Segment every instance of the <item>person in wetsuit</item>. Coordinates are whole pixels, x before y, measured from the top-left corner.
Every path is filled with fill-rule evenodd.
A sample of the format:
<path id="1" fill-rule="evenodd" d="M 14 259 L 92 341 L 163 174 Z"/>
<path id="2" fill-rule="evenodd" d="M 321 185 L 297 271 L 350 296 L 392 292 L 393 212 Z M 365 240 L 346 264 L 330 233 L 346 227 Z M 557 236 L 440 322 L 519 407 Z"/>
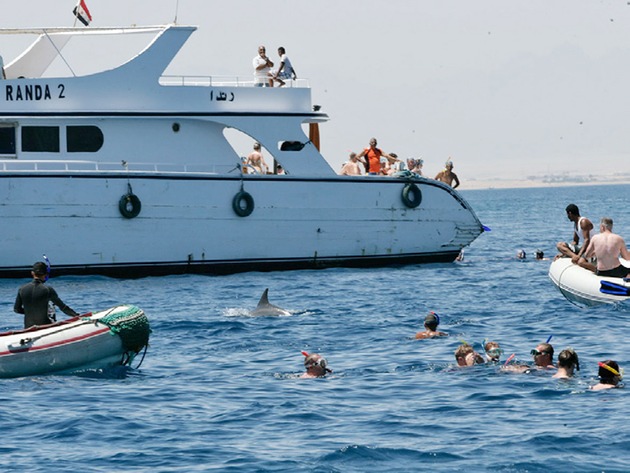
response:
<path id="1" fill-rule="evenodd" d="M 33 277 L 32 281 L 22 286 L 18 291 L 14 307 L 14 312 L 24 315 L 24 329 L 36 325 L 46 325 L 55 322 L 48 316 L 49 300 L 68 316 L 75 317 L 80 315 L 62 301 L 52 287 L 45 284 L 48 277 L 48 268 L 46 264 L 42 262 L 38 262 L 33 265 L 31 273 Z"/>

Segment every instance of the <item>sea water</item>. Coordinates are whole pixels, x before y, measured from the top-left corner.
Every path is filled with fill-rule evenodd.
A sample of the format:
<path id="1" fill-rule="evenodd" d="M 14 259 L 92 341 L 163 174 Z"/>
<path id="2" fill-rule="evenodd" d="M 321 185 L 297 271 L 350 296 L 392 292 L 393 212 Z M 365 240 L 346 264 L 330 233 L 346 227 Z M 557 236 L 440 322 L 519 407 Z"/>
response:
<path id="1" fill-rule="evenodd" d="M 120 303 L 136 304 L 147 312 L 153 331 L 149 350 L 140 368 L 64 376 L 56 375 L 0 380 L 1 471 L 36 472 L 342 472 L 491 471 L 495 472 L 626 471 L 630 470 L 630 388 L 593 392 L 587 388 L 596 382 L 597 362 L 611 358 L 630 368 L 628 311 L 624 307 L 604 306 L 584 310 L 569 304 L 547 278 L 550 261 L 533 260 L 537 248 L 553 258 L 556 241 L 571 239 L 572 229 L 563 208 L 573 202 L 596 224 L 603 215 L 615 219 L 615 230 L 630 240 L 629 185 L 538 189 L 466 191 L 462 193 L 489 229 L 465 251 L 464 262 L 369 269 L 347 269 L 241 274 L 217 277 L 190 275 L 124 280 L 95 277 L 53 277 L 50 281 L 65 302 L 78 311 L 98 310 Z M 507 355 L 531 363 L 530 350 L 550 337 L 557 353 L 570 346 L 579 354 L 581 371 L 573 380 L 553 380 L 550 373 L 505 374 L 492 365 L 456 369 L 453 352 L 462 341 L 478 346 L 486 338 L 500 342 Z M 1 330 L 19 328 L 23 318 L 12 312 L 14 297 L 21 280 L 0 280 Z M 303 366 L 302 350 L 324 354 L 334 372 L 324 379 L 299 379 Z M 414 340 L 428 311 L 438 312 L 446 339 Z M 271 302 L 292 311 L 289 317 L 249 317 L 266 287 Z M 525 261 L 515 258 L 521 248 L 528 254 Z"/>

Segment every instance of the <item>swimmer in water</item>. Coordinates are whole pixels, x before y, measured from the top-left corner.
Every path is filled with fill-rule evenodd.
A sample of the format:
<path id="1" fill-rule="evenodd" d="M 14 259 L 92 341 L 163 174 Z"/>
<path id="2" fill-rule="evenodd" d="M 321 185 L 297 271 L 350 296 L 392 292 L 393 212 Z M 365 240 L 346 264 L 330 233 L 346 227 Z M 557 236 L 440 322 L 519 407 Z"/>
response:
<path id="1" fill-rule="evenodd" d="M 524 249 L 520 249 L 517 253 L 517 259 L 521 260 L 525 260 L 526 258 L 526 253 Z"/>
<path id="2" fill-rule="evenodd" d="M 467 344 L 468 343 L 464 343 L 458 347 L 454 353 L 458 366 L 463 367 L 469 366 L 473 366 L 477 364 L 484 364 L 484 359 L 479 353 L 475 352 L 472 346 Z"/>
<path id="3" fill-rule="evenodd" d="M 537 345 L 535 349 L 531 350 L 531 354 L 533 357 L 536 368 L 541 369 L 556 369 L 556 367 L 553 363 L 553 358 L 554 350 L 552 345 L 548 343 L 542 343 Z"/>
<path id="4" fill-rule="evenodd" d="M 555 378 L 566 379 L 570 378 L 574 376 L 574 370 L 580 371 L 578 355 L 572 348 L 568 348 L 560 352 L 558 356 L 558 369 L 557 373 L 552 376 Z"/>
<path id="5" fill-rule="evenodd" d="M 601 390 L 621 387 L 620 383 L 622 379 L 622 374 L 617 363 L 612 360 L 606 360 L 606 361 L 598 363 L 599 367 L 598 375 L 600 380 L 600 382 L 589 389 L 593 390 Z"/>
<path id="6" fill-rule="evenodd" d="M 500 360 L 500 356 L 504 353 L 500 346 L 498 342 L 490 341 L 484 341 L 483 346 L 485 352 L 486 358 L 486 362 L 498 363 Z"/>
<path id="7" fill-rule="evenodd" d="M 418 332 L 415 336 L 416 339 L 423 339 L 439 337 L 448 336 L 448 333 L 442 332 L 437 330 L 440 320 L 438 315 L 434 312 L 430 312 L 425 318 L 424 325 L 426 331 Z"/>
<path id="8" fill-rule="evenodd" d="M 327 368 L 327 360 L 320 355 L 316 353 L 312 353 L 310 354 L 304 351 L 302 353 L 305 357 L 304 361 L 304 365 L 306 370 L 307 371 L 300 376 L 302 378 L 317 378 L 326 376 L 327 373 L 332 373 L 332 370 Z"/>

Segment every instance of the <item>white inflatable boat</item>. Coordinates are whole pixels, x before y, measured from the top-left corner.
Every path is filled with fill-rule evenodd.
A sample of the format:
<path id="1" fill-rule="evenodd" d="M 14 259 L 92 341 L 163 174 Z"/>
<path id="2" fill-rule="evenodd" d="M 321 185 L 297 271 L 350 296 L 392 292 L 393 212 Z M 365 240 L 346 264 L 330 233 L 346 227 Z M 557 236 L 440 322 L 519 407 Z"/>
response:
<path id="1" fill-rule="evenodd" d="M 594 306 L 602 304 L 617 304 L 630 299 L 630 283 L 623 278 L 605 277 L 598 276 L 592 272 L 572 263 L 570 258 L 559 258 L 551 264 L 549 271 L 550 278 L 567 300 L 579 306 L 584 307 Z"/>
<path id="2" fill-rule="evenodd" d="M 55 373 L 69 373 L 94 369 L 102 369 L 118 366 L 130 365 L 134 357 L 148 345 L 150 330 L 149 323 L 143 311 L 132 305 L 121 305 L 102 311 L 84 315 L 48 325 L 31 327 L 24 330 L 0 333 L 0 378 L 6 378 Z"/>

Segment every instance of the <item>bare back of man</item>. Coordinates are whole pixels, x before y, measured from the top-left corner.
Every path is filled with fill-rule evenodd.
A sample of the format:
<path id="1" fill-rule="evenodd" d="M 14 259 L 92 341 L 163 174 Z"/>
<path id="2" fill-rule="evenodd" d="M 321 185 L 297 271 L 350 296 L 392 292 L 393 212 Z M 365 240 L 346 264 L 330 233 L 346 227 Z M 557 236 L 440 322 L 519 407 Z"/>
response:
<path id="1" fill-rule="evenodd" d="M 589 255 L 593 252 L 597 257 L 597 268 L 599 271 L 612 270 L 620 265 L 619 256 L 625 254 L 624 258 L 629 257 L 624 240 L 618 235 L 608 231 L 607 232 L 601 233 L 592 237 L 591 242 L 591 247 L 588 251 Z"/>
<path id="2" fill-rule="evenodd" d="M 602 272 L 610 272 L 606 276 L 621 277 L 627 275 L 629 271 L 620 263 L 619 258 L 620 256 L 627 260 L 630 259 L 630 254 L 627 249 L 624 239 L 620 236 L 612 232 L 613 222 L 611 218 L 603 217 L 600 223 L 600 233 L 592 237 L 588 247 L 581 257 L 574 257 L 573 261 L 578 263 L 581 266 L 591 270 L 596 270 L 599 275 Z M 585 260 L 594 256 L 598 259 L 596 268 Z M 618 271 L 610 271 L 616 269 Z"/>

